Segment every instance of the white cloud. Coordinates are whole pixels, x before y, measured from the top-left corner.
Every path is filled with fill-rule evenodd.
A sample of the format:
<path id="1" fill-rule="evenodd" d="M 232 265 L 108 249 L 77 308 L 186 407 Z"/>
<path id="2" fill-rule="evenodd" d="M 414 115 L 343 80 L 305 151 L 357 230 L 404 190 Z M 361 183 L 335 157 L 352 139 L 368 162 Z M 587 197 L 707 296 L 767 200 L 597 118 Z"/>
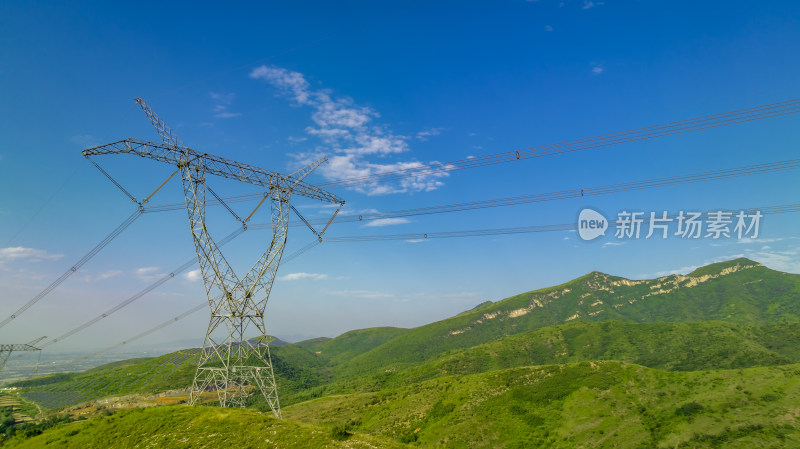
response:
<path id="1" fill-rule="evenodd" d="M 348 97 L 334 97 L 331 91 L 323 89 L 312 89 L 304 74 L 277 67 L 264 65 L 253 69 L 250 74 L 251 78 L 265 81 L 278 89 L 281 95 L 287 97 L 297 106 L 307 106 L 313 109 L 311 116 L 314 125 L 306 128 L 307 133 L 320 139 L 326 147 L 312 152 L 294 155 L 298 165 L 305 164 L 326 155 L 330 162 L 319 168 L 320 173 L 329 180 L 334 180 L 361 177 L 370 177 L 382 173 L 419 168 L 417 173 L 404 173 L 399 179 L 383 183 L 371 178 L 349 188 L 370 195 L 424 191 L 434 190 L 443 185 L 442 178 L 449 176 L 450 166 L 440 165 L 434 173 L 425 169 L 425 164 L 416 161 L 374 162 L 369 159 L 377 156 L 383 159 L 408 152 L 408 137 L 395 134 L 387 127 L 374 124 L 374 119 L 379 118 L 378 112 L 371 108 L 357 105 Z M 418 133 L 417 138 L 421 139 L 440 133 L 442 128 L 433 128 Z"/>
<path id="2" fill-rule="evenodd" d="M 372 220 L 365 224 L 364 227 L 379 227 L 396 225 L 405 224 L 411 222 L 407 219 L 403 218 L 384 218 Z"/>
<path id="3" fill-rule="evenodd" d="M 201 271 L 200 269 L 196 269 L 188 272 L 183 275 L 184 279 L 185 279 L 191 282 L 195 282 L 201 280 L 202 278 Z"/>
<path id="4" fill-rule="evenodd" d="M 583 5 L 583 9 L 590 9 L 594 7 L 604 5 L 605 3 L 606 2 L 597 1 L 597 2 L 590 0 L 584 0 Z"/>
<path id="5" fill-rule="evenodd" d="M 94 279 L 98 281 L 108 279 L 122 274 L 123 272 L 120 270 L 108 270 L 106 271 L 101 273 L 95 276 Z"/>
<path id="6" fill-rule="evenodd" d="M 745 257 L 758 262 L 772 269 L 785 272 L 794 273 L 800 273 L 800 248 L 790 248 L 780 251 L 770 250 L 772 251 L 763 250 L 755 251 L 747 249 L 743 255 L 738 255 L 738 257 Z"/>
<path id="7" fill-rule="evenodd" d="M 736 242 L 738 244 L 749 244 L 756 243 L 761 244 L 766 243 L 779 242 L 785 240 L 784 238 L 751 238 L 747 238 L 737 239 Z"/>
<path id="8" fill-rule="evenodd" d="M 438 127 L 433 127 L 435 128 L 430 128 L 417 133 L 416 138 L 422 141 L 427 141 L 429 137 L 436 136 L 440 135 L 444 128 Z"/>
<path id="9" fill-rule="evenodd" d="M 228 108 L 235 98 L 235 94 L 231 93 L 226 94 L 222 94 L 214 92 L 209 92 L 210 98 L 216 101 L 216 103 L 213 109 L 215 118 L 230 118 L 239 116 L 242 114 L 240 113 L 229 112 Z"/>
<path id="10" fill-rule="evenodd" d="M 594 65 L 591 70 L 591 71 L 593 75 L 598 75 L 603 73 L 604 71 L 604 67 L 601 65 Z"/>
<path id="11" fill-rule="evenodd" d="M 624 242 L 606 242 L 602 244 L 603 249 L 604 248 L 614 246 L 621 246 L 626 244 L 628 242 L 622 241 Z"/>
<path id="12" fill-rule="evenodd" d="M 94 275 L 89 272 L 85 270 L 79 270 L 76 275 L 75 279 L 88 283 L 100 281 L 118 276 L 124 273 L 120 270 L 108 270 L 104 272 Z"/>
<path id="13" fill-rule="evenodd" d="M 138 268 L 134 270 L 134 274 L 142 280 L 146 282 L 152 282 L 159 279 L 165 275 L 165 273 L 159 273 L 160 268 L 153 266 L 151 267 L 144 267 Z"/>
<path id="14" fill-rule="evenodd" d="M 236 117 L 241 115 L 241 113 L 236 113 L 228 112 L 223 110 L 216 113 L 215 113 L 214 117 L 219 118 L 229 118 Z"/>
<path id="15" fill-rule="evenodd" d="M 89 148 L 94 147 L 100 145 L 100 141 L 94 136 L 90 134 L 80 134 L 69 137 L 70 142 L 74 143 L 83 148 Z"/>
<path id="16" fill-rule="evenodd" d="M 53 254 L 46 252 L 48 251 L 32 248 L 28 248 L 19 246 L 17 247 L 0 248 L 0 262 L 25 260 L 33 262 L 37 262 L 47 260 L 57 260 L 63 257 L 63 254 Z"/>
<path id="17" fill-rule="evenodd" d="M 309 273 L 301 272 L 296 273 L 290 273 L 279 277 L 278 279 L 282 281 L 307 280 L 305 279 L 316 280 L 323 280 L 328 278 L 328 274 Z"/>

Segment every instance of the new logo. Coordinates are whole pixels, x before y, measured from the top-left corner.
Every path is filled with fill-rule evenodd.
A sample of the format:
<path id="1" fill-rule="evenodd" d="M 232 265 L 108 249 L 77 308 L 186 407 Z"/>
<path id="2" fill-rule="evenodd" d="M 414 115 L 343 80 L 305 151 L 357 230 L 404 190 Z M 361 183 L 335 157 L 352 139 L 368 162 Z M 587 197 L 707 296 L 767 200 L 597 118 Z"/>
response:
<path id="1" fill-rule="evenodd" d="M 604 216 L 600 213 L 591 209 L 584 209 L 579 213 L 578 226 L 578 231 L 580 238 L 587 241 L 592 240 L 600 236 L 604 236 L 608 228 L 608 222 Z"/>

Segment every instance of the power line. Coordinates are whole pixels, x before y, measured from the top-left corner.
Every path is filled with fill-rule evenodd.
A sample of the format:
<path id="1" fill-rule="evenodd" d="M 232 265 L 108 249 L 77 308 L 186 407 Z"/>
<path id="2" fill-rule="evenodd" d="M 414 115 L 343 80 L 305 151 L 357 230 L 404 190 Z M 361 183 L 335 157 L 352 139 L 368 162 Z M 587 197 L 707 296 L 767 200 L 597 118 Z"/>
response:
<path id="1" fill-rule="evenodd" d="M 83 330 L 95 324 L 134 302 L 184 271 L 198 263 L 196 257 L 186 262 L 135 294 L 103 313 L 87 321 L 65 333 L 43 344 L 42 347 L 45 348 L 62 341 Z M 246 229 L 241 227 L 236 230 L 221 240 L 217 245 L 223 246 L 243 233 Z"/>
<path id="2" fill-rule="evenodd" d="M 127 218 L 114 230 L 97 245 L 64 273 L 38 294 L 27 302 L 8 317 L 0 323 L 0 328 L 2 328 L 27 310 L 57 287 L 79 269 L 99 252 L 123 231 L 135 221 L 138 217 L 142 215 L 143 211 L 139 209 Z"/>
<path id="3" fill-rule="evenodd" d="M 524 149 L 491 154 L 447 162 L 422 165 L 412 168 L 379 173 L 372 175 L 342 179 L 319 184 L 324 186 L 347 187 L 371 182 L 396 180 L 447 172 L 463 169 L 475 168 L 527 159 L 608 146 L 699 130 L 791 114 L 800 112 L 800 98 L 766 105 L 731 111 L 713 115 L 602 135 Z M 236 195 L 221 198 L 228 203 L 233 203 L 257 200 L 263 197 L 262 191 L 253 193 Z M 171 203 L 159 205 L 149 206 L 146 212 L 156 212 L 183 209 L 184 203 Z M 209 201 L 206 205 L 219 205 L 219 201 Z M 341 215 L 335 222 L 345 221 Z"/>
<path id="4" fill-rule="evenodd" d="M 476 167 L 511 161 L 611 145 L 690 131 L 795 113 L 800 111 L 800 99 L 775 103 L 718 114 L 582 139 L 510 152 L 497 153 L 474 158 L 440 164 L 428 165 L 425 173 L 433 173 L 437 171 Z M 702 173 L 629 183 L 623 183 L 597 187 L 480 201 L 437 206 L 384 213 L 372 214 L 368 219 L 409 216 L 496 207 L 620 192 L 749 175 L 797 168 L 798 159 Z M 126 228 L 143 212 L 139 209 L 83 258 L 60 277 L 10 316 L 0 323 L 1 329 L 63 282 Z M 353 184 L 378 177 L 391 176 L 395 178 L 417 176 L 422 173 L 417 169 L 401 170 L 364 177 L 350 178 L 333 183 Z M 148 206 L 145 212 L 156 212 L 181 209 L 186 206 L 182 203 Z M 247 201 L 263 197 L 263 193 L 238 195 L 226 198 L 228 202 Z M 363 215 L 338 216 L 334 222 L 340 223 L 366 219 Z M 209 201 L 207 205 L 221 204 L 220 201 Z"/>
<path id="5" fill-rule="evenodd" d="M 697 183 L 732 178 L 792 170 L 800 168 L 800 158 L 782 161 L 737 167 L 733 168 L 666 177 L 581 188 L 477 201 L 456 203 L 400 210 L 361 214 L 339 215 L 333 223 L 340 223 L 364 221 L 386 218 L 395 218 L 509 206 L 593 196 L 663 187 Z M 324 224 L 325 219 L 313 219 L 308 221 L 312 224 Z M 253 224 L 250 228 L 259 229 L 268 225 L 262 224 Z M 163 211 L 169 209 L 160 206 L 156 211 Z M 294 222 L 290 225 L 298 226 L 303 223 Z M 145 212 L 154 212 L 149 209 Z"/>
<path id="6" fill-rule="evenodd" d="M 47 206 L 63 189 L 67 184 L 74 176 L 78 171 L 81 167 L 78 167 L 69 175 L 51 195 L 39 208 L 8 240 L 5 246 L 8 247 L 17 237 L 22 232 L 30 225 Z"/>
<path id="7" fill-rule="evenodd" d="M 411 168 L 396 170 L 320 183 L 319 186 L 345 187 L 372 182 L 392 180 L 449 172 L 458 170 L 512 162 L 520 160 L 610 146 L 625 143 L 718 127 L 792 114 L 800 112 L 800 98 L 781 102 L 737 110 L 685 120 L 667 123 L 591 137 L 503 152 L 445 162 L 429 164 Z"/>
<path id="8" fill-rule="evenodd" d="M 478 201 L 448 204 L 401 210 L 363 214 L 341 215 L 336 218 L 335 223 L 366 221 L 384 218 L 396 218 L 510 206 L 567 199 L 686 184 L 775 172 L 800 168 L 800 159 L 788 160 L 698 173 L 607 185 Z M 52 345 L 81 331 L 140 298 L 196 263 L 196 260 L 190 260 L 144 289 L 108 311 L 86 322 L 64 334 L 44 344 L 43 348 Z M 431 238 L 441 238 L 448 234 L 432 233 L 427 237 L 416 234 L 399 234 L 395 236 L 351 237 L 327 238 L 330 242 L 347 241 L 385 240 Z M 553 230 L 562 230 L 565 225 L 552 225 L 540 229 L 536 227 L 508 228 L 503 233 L 547 232 Z M 159 212 L 186 207 L 181 205 L 162 205 L 146 208 L 145 212 Z M 244 232 L 244 228 L 239 228 L 219 243 L 223 245 Z M 266 229 L 272 225 L 266 224 L 251 224 L 249 229 Z M 51 285 L 50 291 L 64 280 L 60 278 Z M 325 219 L 308 221 L 313 224 L 323 224 Z M 300 222 L 294 222 L 289 225 L 300 225 Z M 241 201 L 242 195 L 233 200 Z M 208 205 L 217 204 L 210 200 Z M 483 231 L 469 231 L 479 233 Z"/>
<path id="9" fill-rule="evenodd" d="M 578 229 L 576 223 L 564 223 L 559 224 L 517 227 L 495 228 L 471 230 L 417 233 L 336 237 L 325 238 L 324 241 L 331 243 L 400 240 L 419 240 L 443 238 L 471 237 L 531 233 L 562 231 L 570 231 Z M 728 210 L 722 210 L 722 212 L 747 211 L 760 211 L 762 215 L 800 212 L 800 203 L 744 209 Z M 642 223 L 649 223 L 649 218 L 644 216 Z M 616 224 L 613 222 L 609 222 L 609 226 Z M 674 215 L 667 217 L 674 219 Z"/>
<path id="10" fill-rule="evenodd" d="M 108 352 L 152 334 L 193 314 L 209 306 L 207 301 L 193 307 L 190 309 L 172 318 L 136 335 L 121 342 L 77 359 L 62 363 L 65 365 L 95 357 L 101 354 Z M 283 259 L 284 264 L 303 254 L 318 245 L 320 241 L 316 240 L 301 248 Z"/>

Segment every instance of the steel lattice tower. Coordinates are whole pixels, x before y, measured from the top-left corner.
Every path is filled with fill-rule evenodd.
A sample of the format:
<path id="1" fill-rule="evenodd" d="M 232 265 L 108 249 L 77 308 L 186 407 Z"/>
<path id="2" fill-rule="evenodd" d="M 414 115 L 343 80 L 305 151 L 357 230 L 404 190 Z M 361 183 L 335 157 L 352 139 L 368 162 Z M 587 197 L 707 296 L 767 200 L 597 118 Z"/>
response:
<path id="1" fill-rule="evenodd" d="M 195 404 L 203 392 L 215 389 L 221 407 L 244 407 L 251 390 L 260 390 L 276 417 L 282 417 L 264 322 L 264 312 L 287 239 L 290 210 L 298 211 L 290 204 L 292 196 L 297 195 L 336 204 L 341 208 L 344 200 L 302 180 L 327 159 L 321 159 L 287 175 L 196 151 L 184 146 L 166 125 L 141 99 L 137 97 L 138 102 L 161 137 L 163 144 L 131 139 L 124 140 L 88 149 L 81 153 L 86 157 L 114 154 L 131 154 L 175 165 L 181 177 L 191 231 L 210 308 L 211 316 L 189 398 L 189 404 Z M 215 175 L 256 185 L 266 189 L 257 209 L 269 199 L 272 237 L 267 249 L 242 279 L 238 277 L 207 230 L 205 218 L 207 175 Z M 309 226 L 319 239 L 338 212 L 338 208 L 320 233 Z M 248 331 L 256 333 L 259 338 L 247 339 Z M 244 227 L 255 211 L 245 220 L 240 220 Z M 211 190 L 213 196 L 227 207 L 222 200 Z"/>
<path id="2" fill-rule="evenodd" d="M 26 351 L 41 351 L 41 348 L 35 346 L 46 337 L 44 336 L 36 339 L 28 343 L 24 344 L 0 344 L 0 370 L 1 372 L 6 363 L 13 352 Z"/>

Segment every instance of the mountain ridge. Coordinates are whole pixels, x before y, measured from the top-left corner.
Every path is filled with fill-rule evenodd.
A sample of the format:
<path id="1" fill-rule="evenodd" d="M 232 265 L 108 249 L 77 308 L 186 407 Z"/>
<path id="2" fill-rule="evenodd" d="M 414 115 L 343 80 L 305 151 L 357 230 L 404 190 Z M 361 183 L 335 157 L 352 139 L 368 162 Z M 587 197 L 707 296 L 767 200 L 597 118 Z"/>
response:
<path id="1" fill-rule="evenodd" d="M 406 362 L 421 361 L 448 350 L 470 347 L 506 336 L 573 321 L 684 322 L 718 320 L 747 325 L 756 325 L 800 320 L 800 275 L 777 272 L 749 259 L 739 258 L 696 269 L 688 275 L 669 275 L 650 280 L 632 280 L 595 271 L 565 283 L 519 294 L 449 318 L 415 328 L 347 361 L 353 372 L 363 372 L 379 368 L 381 359 L 394 357 Z"/>

